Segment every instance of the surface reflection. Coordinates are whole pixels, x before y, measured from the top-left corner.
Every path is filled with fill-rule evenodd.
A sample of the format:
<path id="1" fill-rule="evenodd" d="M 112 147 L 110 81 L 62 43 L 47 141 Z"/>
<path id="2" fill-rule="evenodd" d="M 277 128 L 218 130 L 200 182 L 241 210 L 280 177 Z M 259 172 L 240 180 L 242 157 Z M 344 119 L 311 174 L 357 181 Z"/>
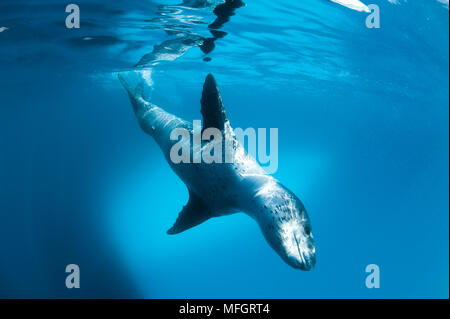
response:
<path id="1" fill-rule="evenodd" d="M 219 30 L 235 14 L 235 10 L 245 5 L 243 1 L 239 0 L 230 0 L 217 4 L 220 1 L 196 0 L 189 1 L 185 0 L 181 4 L 175 5 L 160 5 L 159 8 L 158 16 L 148 21 L 151 24 L 146 28 L 163 28 L 167 35 L 176 37 L 154 46 L 153 51 L 143 56 L 134 67 L 141 68 L 154 66 L 163 61 L 172 61 L 187 53 L 188 50 L 194 47 L 199 47 L 205 55 L 211 53 L 215 47 L 215 41 L 226 36 L 226 32 Z M 214 7 L 213 12 L 216 18 L 208 27 L 211 37 L 206 37 L 195 32 L 194 27 L 200 24 L 206 24 L 203 20 L 203 16 L 196 14 L 196 9 L 210 8 Z M 204 61 L 208 62 L 212 58 L 204 56 Z"/>

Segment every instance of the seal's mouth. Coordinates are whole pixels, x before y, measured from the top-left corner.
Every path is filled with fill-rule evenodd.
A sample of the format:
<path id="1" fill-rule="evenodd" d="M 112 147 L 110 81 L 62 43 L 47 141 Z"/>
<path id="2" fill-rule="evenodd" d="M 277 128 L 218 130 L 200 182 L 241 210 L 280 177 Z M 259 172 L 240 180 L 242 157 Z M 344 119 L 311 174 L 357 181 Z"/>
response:
<path id="1" fill-rule="evenodd" d="M 294 268 L 305 270 L 311 270 L 315 265 L 316 261 L 314 240 L 311 232 L 309 228 L 302 225 L 294 220 L 283 222 L 280 230 L 281 240 L 285 256 L 283 258 Z"/>
<path id="2" fill-rule="evenodd" d="M 312 236 L 305 237 L 298 239 L 294 233 L 294 239 L 296 243 L 297 249 L 297 254 L 294 256 L 292 256 L 295 261 L 293 266 L 300 269 L 305 270 L 310 270 L 314 267 L 316 262 L 314 242 Z"/>

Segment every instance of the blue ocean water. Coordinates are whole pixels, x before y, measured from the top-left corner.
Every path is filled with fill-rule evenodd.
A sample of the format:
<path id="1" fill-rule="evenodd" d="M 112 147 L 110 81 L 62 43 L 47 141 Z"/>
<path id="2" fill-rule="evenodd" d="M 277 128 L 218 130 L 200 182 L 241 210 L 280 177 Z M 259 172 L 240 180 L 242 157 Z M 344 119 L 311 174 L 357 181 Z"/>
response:
<path id="1" fill-rule="evenodd" d="M 284 1 L 244 0 L 245 4 L 218 16 L 214 9 L 222 0 L 199 6 L 200 1 L 79 0 L 81 28 L 68 30 L 65 25 L 67 0 L 1 0 L 0 11 L 0 297 L 110 298 L 449 298 L 449 73 L 449 24 L 448 1 L 402 1 L 372 0 L 380 9 L 380 29 L 368 29 L 365 23 L 367 15 L 325 0 Z M 310 273 L 297 270 L 285 264 L 266 243 L 256 223 L 243 213 L 217 218 L 173 237 L 166 235 L 189 196 L 183 183 L 171 170 L 154 141 L 140 130 L 127 97 L 117 78 L 118 72 L 134 69 L 139 62 L 153 73 L 152 102 L 186 119 L 200 119 L 200 91 L 207 72 L 215 74 L 231 124 L 235 127 L 279 128 L 279 169 L 274 175 L 303 201 L 311 218 L 317 252 L 317 265 Z M 74 262 L 81 268 L 81 289 L 65 288 L 65 266 Z M 377 263 L 381 276 L 379 289 L 365 288 L 365 266 Z"/>

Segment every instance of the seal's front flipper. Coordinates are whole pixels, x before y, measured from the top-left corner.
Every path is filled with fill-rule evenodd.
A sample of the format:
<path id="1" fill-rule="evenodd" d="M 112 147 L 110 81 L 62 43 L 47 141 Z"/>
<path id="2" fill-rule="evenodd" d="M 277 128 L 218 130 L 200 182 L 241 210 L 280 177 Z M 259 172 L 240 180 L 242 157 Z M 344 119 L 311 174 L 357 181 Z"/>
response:
<path id="1" fill-rule="evenodd" d="M 174 225 L 167 232 L 167 234 L 177 234 L 202 223 L 212 217 L 211 212 L 202 199 L 189 190 L 189 199 L 187 205 L 183 207 L 182 211 L 180 212 L 178 217 Z"/>
<path id="2" fill-rule="evenodd" d="M 206 129 L 212 127 L 216 128 L 222 131 L 224 128 L 226 122 L 228 121 L 223 104 L 222 99 L 220 94 L 215 80 L 212 74 L 208 74 L 204 83 L 201 101 L 201 112 L 203 116 L 203 129 Z"/>

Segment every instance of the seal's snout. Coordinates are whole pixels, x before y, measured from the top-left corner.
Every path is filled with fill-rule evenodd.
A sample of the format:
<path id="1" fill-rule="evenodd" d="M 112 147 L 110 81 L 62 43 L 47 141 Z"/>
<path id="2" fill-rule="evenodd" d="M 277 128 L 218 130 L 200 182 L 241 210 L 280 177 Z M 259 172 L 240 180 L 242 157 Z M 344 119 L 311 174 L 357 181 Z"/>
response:
<path id="1" fill-rule="evenodd" d="M 304 239 L 305 243 L 299 243 L 298 248 L 299 254 L 299 258 L 297 259 L 298 267 L 296 268 L 299 268 L 303 270 L 310 270 L 314 268 L 316 261 L 315 249 L 314 240 L 311 238 L 313 237 L 309 237 Z"/>
<path id="2" fill-rule="evenodd" d="M 315 245 L 310 226 L 301 220 L 297 219 L 293 219 L 283 222 L 280 226 L 280 235 L 284 253 L 282 256 L 288 264 L 295 268 L 303 270 L 310 270 L 314 267 L 316 262 Z"/>

